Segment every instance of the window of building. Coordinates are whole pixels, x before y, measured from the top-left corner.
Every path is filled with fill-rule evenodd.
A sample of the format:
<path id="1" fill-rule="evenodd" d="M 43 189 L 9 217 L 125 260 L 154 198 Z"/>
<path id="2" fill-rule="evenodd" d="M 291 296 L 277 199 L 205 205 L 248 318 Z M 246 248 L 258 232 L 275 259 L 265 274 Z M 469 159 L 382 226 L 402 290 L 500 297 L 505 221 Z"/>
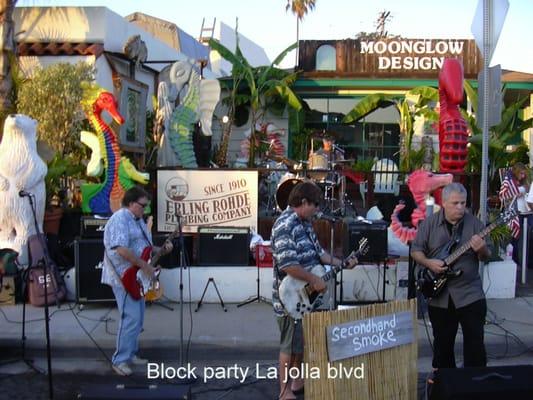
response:
<path id="1" fill-rule="evenodd" d="M 316 70 L 329 71 L 336 71 L 336 50 L 333 46 L 329 45 L 322 45 L 317 49 L 316 56 Z"/>

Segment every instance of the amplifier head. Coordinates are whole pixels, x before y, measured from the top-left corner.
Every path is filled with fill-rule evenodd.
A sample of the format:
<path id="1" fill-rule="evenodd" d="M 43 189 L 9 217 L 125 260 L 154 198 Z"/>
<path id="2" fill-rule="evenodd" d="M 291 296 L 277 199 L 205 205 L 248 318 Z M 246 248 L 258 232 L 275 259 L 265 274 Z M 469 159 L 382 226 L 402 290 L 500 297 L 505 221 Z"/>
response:
<path id="1" fill-rule="evenodd" d="M 344 234 L 343 248 L 345 257 L 349 255 L 351 251 L 357 248 L 360 239 L 364 237 L 368 239 L 369 247 L 368 252 L 359 259 L 360 262 L 375 263 L 380 263 L 387 259 L 388 255 L 388 245 L 387 222 L 380 220 L 370 220 L 371 223 L 357 221 L 346 224 L 346 228 Z"/>
<path id="2" fill-rule="evenodd" d="M 105 226 L 109 218 L 98 218 L 91 216 L 84 216 L 81 218 L 80 231 L 80 236 L 83 238 L 103 238 Z"/>

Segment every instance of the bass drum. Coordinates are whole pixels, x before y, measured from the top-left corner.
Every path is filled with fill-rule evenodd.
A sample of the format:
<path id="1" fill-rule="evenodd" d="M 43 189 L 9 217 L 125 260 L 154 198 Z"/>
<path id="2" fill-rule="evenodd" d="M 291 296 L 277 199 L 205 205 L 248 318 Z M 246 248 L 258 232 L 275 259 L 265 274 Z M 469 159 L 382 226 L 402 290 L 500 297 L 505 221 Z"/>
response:
<path id="1" fill-rule="evenodd" d="M 279 210 L 282 211 L 286 209 L 288 202 L 289 195 L 292 190 L 298 183 L 303 182 L 303 179 L 299 178 L 296 178 L 294 174 L 289 173 L 284 175 L 281 179 L 276 191 L 276 203 Z"/>

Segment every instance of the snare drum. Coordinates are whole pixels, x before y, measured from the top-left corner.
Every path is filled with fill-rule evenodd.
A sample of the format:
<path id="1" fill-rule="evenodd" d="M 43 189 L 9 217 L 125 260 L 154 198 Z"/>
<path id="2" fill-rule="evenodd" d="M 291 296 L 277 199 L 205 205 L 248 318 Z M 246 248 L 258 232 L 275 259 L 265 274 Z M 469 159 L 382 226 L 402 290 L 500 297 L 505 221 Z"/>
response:
<path id="1" fill-rule="evenodd" d="M 322 182 L 327 179 L 328 169 L 328 161 L 326 155 L 318 153 L 312 153 L 309 158 L 308 165 L 308 174 L 310 178 L 318 182 Z"/>
<path id="2" fill-rule="evenodd" d="M 294 174 L 286 173 L 281 179 L 276 191 L 276 203 L 280 211 L 285 210 L 288 204 L 289 195 L 292 190 L 298 183 L 303 182 L 303 179 L 297 178 Z"/>

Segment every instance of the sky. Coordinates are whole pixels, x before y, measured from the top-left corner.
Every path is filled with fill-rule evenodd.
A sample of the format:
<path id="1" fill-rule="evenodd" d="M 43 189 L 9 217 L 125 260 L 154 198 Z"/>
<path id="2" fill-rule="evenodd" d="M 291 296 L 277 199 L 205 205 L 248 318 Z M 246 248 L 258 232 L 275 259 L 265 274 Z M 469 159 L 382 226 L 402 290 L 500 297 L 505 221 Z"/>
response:
<path id="1" fill-rule="evenodd" d="M 479 0 L 316 0 L 316 7 L 304 19 L 300 26 L 300 39 L 339 39 L 354 38 L 357 33 L 375 31 L 375 22 L 380 11 L 390 11 L 392 18 L 385 28 L 389 33 L 407 38 L 451 38 L 474 39 L 470 29 Z M 198 38 L 204 17 L 208 26 L 212 25 L 213 17 L 234 28 L 238 18 L 238 31 L 265 49 L 271 61 L 283 50 L 296 41 L 296 20 L 290 11 L 285 12 L 286 0 L 201 0 L 197 1 L 183 0 L 115 0 L 111 1 L 87 0 L 18 0 L 17 6 L 105 6 L 122 16 L 138 11 L 172 22 L 194 37 Z M 509 8 L 497 46 L 490 65 L 501 64 L 503 69 L 533 73 L 533 0 L 508 0 Z M 288 55 L 282 66 L 294 66 L 294 55 Z"/>

